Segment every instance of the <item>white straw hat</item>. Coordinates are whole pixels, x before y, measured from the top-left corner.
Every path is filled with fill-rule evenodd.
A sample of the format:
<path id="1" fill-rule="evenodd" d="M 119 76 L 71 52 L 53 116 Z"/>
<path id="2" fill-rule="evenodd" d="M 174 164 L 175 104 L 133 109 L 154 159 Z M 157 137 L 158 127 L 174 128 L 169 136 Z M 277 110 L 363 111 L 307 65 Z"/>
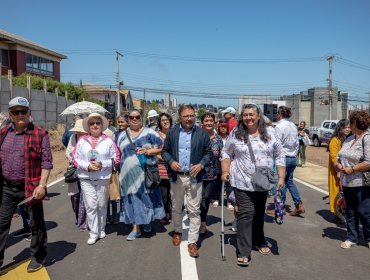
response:
<path id="1" fill-rule="evenodd" d="M 87 133 L 84 128 L 83 125 L 83 121 L 82 119 L 78 119 L 78 121 L 77 119 L 74 126 L 71 130 L 70 128 L 70 131 L 83 133 Z"/>
<path id="2" fill-rule="evenodd" d="M 83 126 L 84 130 L 88 133 L 90 133 L 90 129 L 89 122 L 91 118 L 100 118 L 102 121 L 102 132 L 106 130 L 108 127 L 108 121 L 106 117 L 97 113 L 90 113 L 89 116 L 83 119 Z"/>

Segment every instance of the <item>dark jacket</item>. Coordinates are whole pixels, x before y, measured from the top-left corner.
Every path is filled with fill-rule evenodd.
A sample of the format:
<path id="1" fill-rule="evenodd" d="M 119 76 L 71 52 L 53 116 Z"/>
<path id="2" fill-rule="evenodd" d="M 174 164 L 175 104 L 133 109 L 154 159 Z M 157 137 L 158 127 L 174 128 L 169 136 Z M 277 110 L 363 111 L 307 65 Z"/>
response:
<path id="1" fill-rule="evenodd" d="M 208 134 L 202 129 L 197 126 L 196 125 L 192 133 L 191 141 L 190 164 L 194 165 L 200 163 L 204 167 L 209 163 L 212 154 L 210 138 Z M 162 156 L 163 160 L 169 164 L 170 177 L 174 183 L 177 179 L 177 173 L 171 169 L 171 165 L 173 161 L 179 162 L 179 142 L 180 126 L 178 123 L 175 127 L 170 130 L 165 140 L 162 152 Z M 198 174 L 196 178 L 197 182 L 201 182 L 203 176 L 204 168 Z"/>

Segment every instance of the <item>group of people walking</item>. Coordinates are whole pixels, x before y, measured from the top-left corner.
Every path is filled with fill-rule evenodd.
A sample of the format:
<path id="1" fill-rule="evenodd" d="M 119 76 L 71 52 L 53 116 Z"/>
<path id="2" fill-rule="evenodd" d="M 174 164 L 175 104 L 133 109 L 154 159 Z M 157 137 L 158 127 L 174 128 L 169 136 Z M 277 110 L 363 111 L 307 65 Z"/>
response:
<path id="1" fill-rule="evenodd" d="M 243 106 L 238 120 L 234 108 L 228 107 L 222 112 L 224 119 L 217 121 L 214 113 L 206 112 L 201 118 L 201 126 L 195 125 L 196 116 L 194 107 L 189 104 L 180 105 L 178 112 L 179 122 L 175 125 L 170 114 L 150 111 L 148 115 L 149 125 L 145 127 L 142 113 L 137 110 L 130 111 L 127 115 L 118 117 L 116 130 L 105 116 L 95 113 L 76 120 L 66 145 L 66 156 L 70 164 L 75 167 L 78 181 L 67 185 L 78 230 L 90 232 L 86 243 L 92 245 L 106 236 L 105 230 L 106 224 L 122 222 L 131 226 L 131 231 L 125 239 L 132 241 L 140 237 L 143 233 L 152 231 L 151 222 L 158 219 L 163 224 L 173 223 L 174 230 L 172 240 L 174 247 L 182 243 L 182 225 L 184 210 L 189 218 L 188 251 L 190 257 L 199 257 L 198 244 L 199 235 L 207 234 L 207 213 L 212 202 L 215 208 L 224 197 L 220 186 L 224 181 L 230 209 L 234 209 L 235 217 L 233 228 L 237 233 L 237 264 L 243 266 L 249 265 L 253 248 L 265 256 L 271 252 L 264 235 L 264 218 L 269 188 L 262 188 L 255 183 L 254 174 L 262 168 L 275 172 L 273 183 L 281 194 L 284 206 L 288 189 L 295 204 L 289 215 L 296 216 L 306 213 L 301 196 L 293 180 L 297 161 L 297 153 L 301 155 L 301 167 L 305 165 L 305 152 L 301 145 L 306 133 L 305 123 L 301 122 L 299 128 L 290 121 L 291 109 L 280 105 L 276 116 L 278 121 L 274 128 L 257 104 L 250 103 Z M 46 229 L 43 215 L 42 200 L 46 195 L 46 185 L 52 164 L 48 133 L 31 122 L 28 99 L 17 97 L 9 102 L 9 111 L 12 123 L 0 130 L 0 150 L 2 189 L 2 202 L 0 208 L 0 267 L 3 261 L 5 245 L 12 217 L 19 202 L 26 198 L 31 198 L 26 204 L 30 217 L 32 259 L 28 268 L 29 273 L 42 268 L 46 255 Z M 370 142 L 367 138 L 370 119 L 366 112 L 358 111 L 351 113 L 349 120 L 341 120 L 329 145 L 330 159 L 329 171 L 330 209 L 335 213 L 335 200 L 340 189 L 343 190 L 346 206 L 346 219 L 348 239 L 341 244 L 341 248 L 350 248 L 357 244 L 360 235 L 370 244 L 370 192 L 363 174 L 370 168 Z M 109 192 L 113 170 L 119 170 L 120 200 L 110 199 Z M 149 189 L 146 184 L 146 177 L 149 167 L 158 167 L 160 182 L 157 187 Z"/>

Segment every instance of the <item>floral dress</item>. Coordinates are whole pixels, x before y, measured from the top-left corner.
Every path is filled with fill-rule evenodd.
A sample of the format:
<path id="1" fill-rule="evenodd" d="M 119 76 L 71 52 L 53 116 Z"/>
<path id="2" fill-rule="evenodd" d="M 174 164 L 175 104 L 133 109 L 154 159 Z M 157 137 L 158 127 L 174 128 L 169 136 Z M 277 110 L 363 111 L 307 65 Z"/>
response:
<path id="1" fill-rule="evenodd" d="M 155 188 L 152 192 L 149 193 L 145 186 L 144 164 L 151 164 L 157 159 L 153 156 L 137 155 L 126 134 L 126 132 L 120 134 L 118 141 L 118 145 L 121 152 L 121 169 L 120 176 L 122 204 L 120 219 L 120 221 L 129 224 L 137 224 L 135 225 L 147 224 L 156 219 L 162 219 L 165 215 L 160 190 L 159 188 Z M 162 145 L 162 141 L 156 132 L 148 128 L 143 128 L 140 134 L 131 139 L 137 148 L 157 148 Z M 127 131 L 130 135 L 130 130 L 128 127 Z"/>

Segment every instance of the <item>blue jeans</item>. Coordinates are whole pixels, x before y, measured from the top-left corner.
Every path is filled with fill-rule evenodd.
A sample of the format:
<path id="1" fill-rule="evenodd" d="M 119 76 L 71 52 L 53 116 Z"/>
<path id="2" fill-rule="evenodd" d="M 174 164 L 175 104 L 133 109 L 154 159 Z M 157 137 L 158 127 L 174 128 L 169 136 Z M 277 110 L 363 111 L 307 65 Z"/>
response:
<path id="1" fill-rule="evenodd" d="M 297 161 L 296 157 L 286 157 L 286 168 L 285 185 L 283 189 L 282 190 L 282 198 L 284 205 L 286 200 L 286 195 L 287 189 L 288 189 L 292 196 L 294 203 L 295 207 L 297 208 L 300 202 L 301 204 L 301 198 L 299 192 L 296 186 L 293 181 L 294 171 L 297 165 Z"/>
<path id="2" fill-rule="evenodd" d="M 353 242 L 357 242 L 360 233 L 359 222 L 361 222 L 362 226 L 362 230 L 364 239 L 368 242 L 370 242 L 370 187 L 343 187 L 343 191 L 346 203 L 346 209 L 347 231 L 347 238 Z"/>

